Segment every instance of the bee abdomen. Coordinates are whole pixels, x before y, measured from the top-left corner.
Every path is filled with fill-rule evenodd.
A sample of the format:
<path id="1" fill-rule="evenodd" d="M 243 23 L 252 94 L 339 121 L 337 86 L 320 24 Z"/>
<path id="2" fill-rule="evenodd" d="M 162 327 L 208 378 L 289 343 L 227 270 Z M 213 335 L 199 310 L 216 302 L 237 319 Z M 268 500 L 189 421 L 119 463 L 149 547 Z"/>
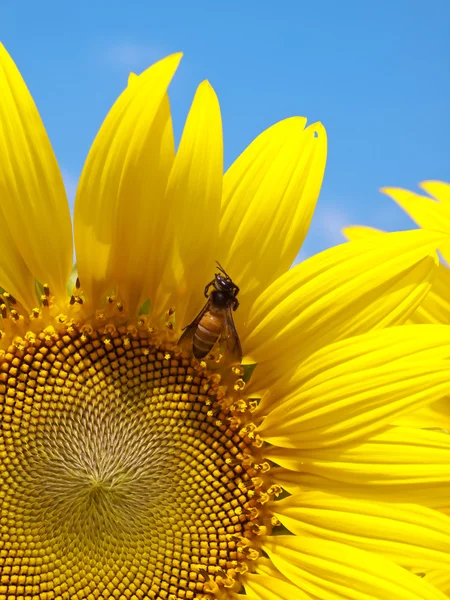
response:
<path id="1" fill-rule="evenodd" d="M 206 312 L 198 324 L 193 341 L 193 353 L 196 358 L 203 358 L 212 348 L 216 342 L 222 330 L 223 324 L 223 316 L 213 314 L 210 312 Z"/>

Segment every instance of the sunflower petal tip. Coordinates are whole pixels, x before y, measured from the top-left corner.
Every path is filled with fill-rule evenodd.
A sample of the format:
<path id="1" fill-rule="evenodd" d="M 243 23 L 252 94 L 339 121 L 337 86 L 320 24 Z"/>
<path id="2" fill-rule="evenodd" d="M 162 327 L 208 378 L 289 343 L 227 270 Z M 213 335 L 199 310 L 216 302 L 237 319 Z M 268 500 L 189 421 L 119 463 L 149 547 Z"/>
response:
<path id="1" fill-rule="evenodd" d="M 177 65 L 178 65 L 183 57 L 184 53 L 180 51 L 172 54 L 167 57 L 175 62 L 175 60 Z"/>
<path id="2" fill-rule="evenodd" d="M 216 93 L 212 85 L 209 80 L 204 79 L 198 86 L 195 95 L 197 98 L 201 98 L 209 103 L 213 103 L 214 105 L 219 106 L 219 101 Z"/>
<path id="3" fill-rule="evenodd" d="M 322 122 L 320 121 L 318 121 L 311 124 L 311 127 L 315 129 L 324 133 L 326 133 L 326 129 Z"/>
<path id="4" fill-rule="evenodd" d="M 8 51 L 5 46 L 1 41 L 0 44 L 0 63 L 4 63 L 6 61 L 12 61 L 12 59 Z"/>
<path id="5" fill-rule="evenodd" d="M 214 89 L 212 85 L 209 80 L 206 79 L 199 83 L 198 90 L 206 90 L 206 91 L 215 93 Z"/>
<path id="6" fill-rule="evenodd" d="M 429 179 L 423 181 L 418 184 L 420 188 L 424 190 L 425 192 L 429 193 L 429 187 L 440 186 L 448 186 L 450 185 L 446 182 L 442 180 L 436 179 Z"/>
<path id="7" fill-rule="evenodd" d="M 382 187 L 378 190 L 383 194 L 388 196 L 398 204 L 403 207 L 402 201 L 405 200 L 406 197 L 415 195 L 413 193 L 405 189 L 400 187 L 396 187 L 386 186 L 387 187 Z"/>
<path id="8" fill-rule="evenodd" d="M 141 81 L 146 81 L 147 77 L 151 78 L 153 75 L 155 67 L 164 65 L 166 68 L 171 70 L 175 72 L 181 60 L 183 54 L 181 52 L 177 53 L 174 53 L 162 58 L 151 65 L 146 69 L 142 73 L 135 78 L 141 78 Z M 130 77 L 127 83 L 130 84 Z M 130 72 L 130 76 L 132 75 Z"/>
<path id="9" fill-rule="evenodd" d="M 132 72 L 130 72 L 128 78 L 128 86 L 132 85 L 134 81 L 135 82 L 137 80 L 138 76 L 136 73 Z"/>
<path id="10" fill-rule="evenodd" d="M 176 68 L 177 68 L 183 56 L 183 52 L 177 52 L 167 56 L 162 59 L 161 58 L 161 62 L 173 63 L 175 67 Z"/>
<path id="11" fill-rule="evenodd" d="M 354 226 L 350 225 L 350 226 L 341 227 L 340 232 L 344 237 L 349 238 L 349 237 L 354 229 L 355 227 L 359 227 L 358 226 Z"/>
<path id="12" fill-rule="evenodd" d="M 327 144 L 327 132 L 325 127 L 322 122 L 317 122 L 311 125 L 311 126 L 314 130 L 315 134 L 315 138 L 317 138 L 326 144 Z"/>
<path id="13" fill-rule="evenodd" d="M 300 125 L 302 129 L 304 129 L 307 123 L 307 117 L 299 115 L 295 115 L 288 117 L 278 122 L 278 123 L 283 124 L 285 124 Z"/>

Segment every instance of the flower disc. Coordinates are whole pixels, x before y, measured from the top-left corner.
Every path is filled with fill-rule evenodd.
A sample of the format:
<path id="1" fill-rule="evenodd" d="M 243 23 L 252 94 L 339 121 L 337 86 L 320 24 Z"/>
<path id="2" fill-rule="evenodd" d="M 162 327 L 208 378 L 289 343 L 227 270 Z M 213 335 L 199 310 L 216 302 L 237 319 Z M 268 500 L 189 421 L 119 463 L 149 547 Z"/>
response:
<path id="1" fill-rule="evenodd" d="M 12 345 L 1 363 L 2 418 L 0 479 L 2 539 L 0 549 L 0 596 L 10 598 L 152 598 L 157 599 L 204 598 L 219 585 L 233 586 L 235 570 L 245 557 L 238 541 L 254 526 L 248 462 L 242 459 L 251 452 L 251 440 L 230 425 L 231 419 L 216 377 L 181 355 L 153 345 L 150 334 L 134 331 L 133 335 L 112 326 L 102 333 L 81 331 L 72 326 L 63 332 L 44 332 L 20 349 Z"/>

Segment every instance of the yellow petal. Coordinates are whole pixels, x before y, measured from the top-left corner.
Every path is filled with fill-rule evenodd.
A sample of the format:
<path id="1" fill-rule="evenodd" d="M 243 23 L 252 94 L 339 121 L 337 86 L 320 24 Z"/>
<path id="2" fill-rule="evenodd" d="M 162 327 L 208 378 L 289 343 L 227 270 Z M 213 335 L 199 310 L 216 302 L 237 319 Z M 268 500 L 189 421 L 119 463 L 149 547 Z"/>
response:
<path id="1" fill-rule="evenodd" d="M 356 241 L 368 238 L 385 232 L 372 227 L 362 226 L 357 225 L 355 226 L 349 226 L 342 229 L 342 234 L 350 241 Z"/>
<path id="2" fill-rule="evenodd" d="M 445 596 L 416 576 L 380 556 L 354 548 L 345 544 L 309 537 L 286 536 L 269 537 L 263 547 L 275 565 L 286 577 L 303 590 L 325 600 L 444 600 Z"/>
<path id="3" fill-rule="evenodd" d="M 435 273 L 430 291 L 416 310 L 411 316 L 410 320 L 415 323 L 438 323 L 450 325 L 450 271 L 445 265 L 439 265 Z"/>
<path id="4" fill-rule="evenodd" d="M 13 259 L 13 264 L 18 270 L 17 276 L 13 276 L 12 281 L 7 275 L 5 282 L 11 292 L 17 294 L 27 305 L 36 303 L 29 291 L 22 288 L 17 278 L 23 276 L 29 280 L 29 272 L 42 283 L 47 283 L 54 295 L 61 299 L 66 297 L 66 283 L 72 267 L 72 234 L 70 214 L 61 174 L 45 129 L 33 100 L 19 72 L 4 47 L 0 43 L 0 196 L 0 226 L 10 243 L 3 240 L 5 255 L 2 260 L 9 260 L 15 252 L 19 251 L 22 259 Z"/>
<path id="5" fill-rule="evenodd" d="M 450 184 L 445 182 L 430 180 L 419 183 L 420 187 L 425 190 L 425 192 L 432 196 L 444 204 L 450 204 Z"/>
<path id="6" fill-rule="evenodd" d="M 0 253 L 1 257 L 0 266 L 0 287 L 11 294 L 29 311 L 37 305 L 35 277 L 30 271 L 24 261 L 21 255 L 21 246 L 16 244 L 15 240 L 11 236 L 0 213 L 0 226 L 2 232 L 0 236 Z"/>
<path id="7" fill-rule="evenodd" d="M 450 572 L 447 570 L 443 571 L 431 571 L 426 573 L 425 578 L 426 581 L 441 591 L 450 596 Z"/>
<path id="8" fill-rule="evenodd" d="M 416 485 L 405 482 L 392 483 L 387 486 L 371 484 L 369 490 L 362 478 L 360 484 L 343 482 L 309 473 L 301 473 L 280 467 L 270 469 L 270 478 L 272 483 L 279 485 L 292 494 L 301 494 L 312 491 L 316 492 L 331 493 L 343 497 L 365 500 L 369 497 L 374 501 L 402 503 L 407 498 L 412 503 L 418 504 L 442 511 L 445 507 L 450 506 L 450 487 L 434 482 Z"/>
<path id="9" fill-rule="evenodd" d="M 268 415 L 258 429 L 262 438 L 271 444 L 283 447 L 303 449 L 316 448 L 318 439 L 322 448 L 338 444 L 344 444 L 380 430 L 399 415 L 410 412 L 446 395 L 450 395 L 450 384 L 448 360 L 450 356 L 450 328 L 446 326 L 417 326 L 413 325 L 372 332 L 342 341 L 323 348 L 301 364 L 287 382 L 278 385 L 278 391 L 264 396 L 258 411 Z"/>
<path id="10" fill-rule="evenodd" d="M 170 112 L 166 91 L 181 58 L 181 54 L 175 54 L 153 65 L 133 82 L 120 96 L 108 114 L 92 146 L 82 173 L 75 203 L 75 235 L 78 269 L 83 289 L 95 307 L 106 292 L 115 286 L 133 311 L 147 288 L 155 287 L 155 272 L 149 270 L 149 261 L 159 249 L 160 226 L 165 217 L 164 195 L 174 151 Z"/>
<path id="11" fill-rule="evenodd" d="M 414 323 L 435 323 L 450 324 L 450 271 L 446 266 L 438 265 L 433 281 L 432 286 L 429 292 L 415 312 L 411 316 L 410 321 Z M 350 226 L 342 230 L 343 235 L 347 237 L 350 241 L 354 241 L 367 238 L 379 234 L 386 233 L 383 231 L 363 226 Z M 447 184 L 441 184 L 449 187 Z M 439 182 L 430 182 L 433 183 L 441 183 Z"/>
<path id="12" fill-rule="evenodd" d="M 285 581 L 265 575 L 258 575 L 246 573 L 243 578 L 246 595 L 249 599 L 260 600 L 309 600 L 310 596 L 294 585 Z"/>
<path id="13" fill-rule="evenodd" d="M 442 204 L 431 199 L 400 188 L 383 188 L 382 191 L 396 201 L 397 204 L 406 211 L 417 224 L 424 229 L 428 229 L 437 231 L 450 232 L 450 205 Z M 448 240 L 444 240 L 439 249 L 448 263 L 450 259 L 450 244 Z"/>
<path id="14" fill-rule="evenodd" d="M 290 581 L 284 577 L 280 572 L 274 565 L 270 559 L 263 556 L 260 556 L 255 562 L 255 569 L 256 573 L 268 576 L 272 578 L 279 579 L 288 583 Z"/>
<path id="15" fill-rule="evenodd" d="M 393 502 L 382 502 L 364 498 L 349 498 L 340 495 L 315 491 L 309 491 L 272 503 L 270 509 L 290 532 L 300 536 L 310 535 L 343 543 L 380 554 L 400 565 L 408 568 L 445 569 L 450 567 L 450 518 L 432 509 L 413 504 Z"/>
<path id="16" fill-rule="evenodd" d="M 213 279 L 217 255 L 216 248 L 219 225 L 219 217 L 223 172 L 223 149 L 221 116 L 217 96 L 209 83 L 205 81 L 198 88 L 184 128 L 179 148 L 170 175 L 165 199 L 166 211 L 165 226 L 161 235 L 161 249 L 152 259 L 156 262 L 163 262 L 164 270 L 161 280 L 161 286 L 155 301 L 155 313 L 159 315 L 175 305 L 178 327 L 184 327 L 202 307 L 205 301 L 203 293 L 206 284 Z"/>
<path id="17" fill-rule="evenodd" d="M 269 447 L 264 450 L 265 457 L 290 470 L 315 474 L 338 481 L 371 486 L 386 486 L 404 484 L 413 485 L 439 483 L 448 486 L 450 479 L 450 436 L 444 433 L 413 428 L 393 427 L 372 437 L 365 442 L 348 444 L 333 448 L 321 448 L 319 440 L 317 449 L 303 450 Z"/>
<path id="18" fill-rule="evenodd" d="M 408 413 L 397 417 L 393 420 L 393 424 L 411 427 L 443 429 L 444 430 L 450 431 L 450 398 L 447 396 L 412 413 Z"/>
<path id="19" fill-rule="evenodd" d="M 245 353 L 251 356 L 258 363 L 270 361 L 270 370 L 259 365 L 254 375 L 262 386 L 267 386 L 270 379 L 285 377 L 286 369 L 292 364 L 298 363 L 300 357 L 318 348 L 343 338 L 405 322 L 429 290 L 437 262 L 433 249 L 446 235 L 417 230 L 386 234 L 381 245 L 373 239 L 344 244 L 327 250 L 301 263 L 274 282 L 255 302 L 246 329 L 248 333 L 242 332 Z"/>
<path id="20" fill-rule="evenodd" d="M 304 129 L 307 120 L 298 116 L 279 122 L 260 134 L 225 173 L 218 250 L 219 262 L 231 272 L 235 281 L 246 289 L 236 319 L 243 321 L 252 300 L 277 277 L 291 266 L 307 233 L 322 182 L 325 167 L 327 147 L 326 131 L 319 122 Z"/>

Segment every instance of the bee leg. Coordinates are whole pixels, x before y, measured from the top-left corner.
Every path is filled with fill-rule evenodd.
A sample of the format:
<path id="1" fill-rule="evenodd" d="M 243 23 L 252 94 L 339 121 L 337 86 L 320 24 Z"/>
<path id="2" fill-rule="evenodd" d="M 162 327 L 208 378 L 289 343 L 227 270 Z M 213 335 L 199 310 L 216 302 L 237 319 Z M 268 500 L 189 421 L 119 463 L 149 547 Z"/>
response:
<path id="1" fill-rule="evenodd" d="M 205 286 L 204 293 L 204 295 L 207 299 L 209 296 L 209 288 L 214 285 L 214 279 Z"/>
<path id="2" fill-rule="evenodd" d="M 235 311 L 239 306 L 239 302 L 236 297 L 235 299 L 234 297 L 234 303 L 233 310 Z"/>
<path id="3" fill-rule="evenodd" d="M 234 295 L 237 296 L 238 292 L 239 294 L 240 289 L 239 287 L 235 285 L 234 288 Z"/>

